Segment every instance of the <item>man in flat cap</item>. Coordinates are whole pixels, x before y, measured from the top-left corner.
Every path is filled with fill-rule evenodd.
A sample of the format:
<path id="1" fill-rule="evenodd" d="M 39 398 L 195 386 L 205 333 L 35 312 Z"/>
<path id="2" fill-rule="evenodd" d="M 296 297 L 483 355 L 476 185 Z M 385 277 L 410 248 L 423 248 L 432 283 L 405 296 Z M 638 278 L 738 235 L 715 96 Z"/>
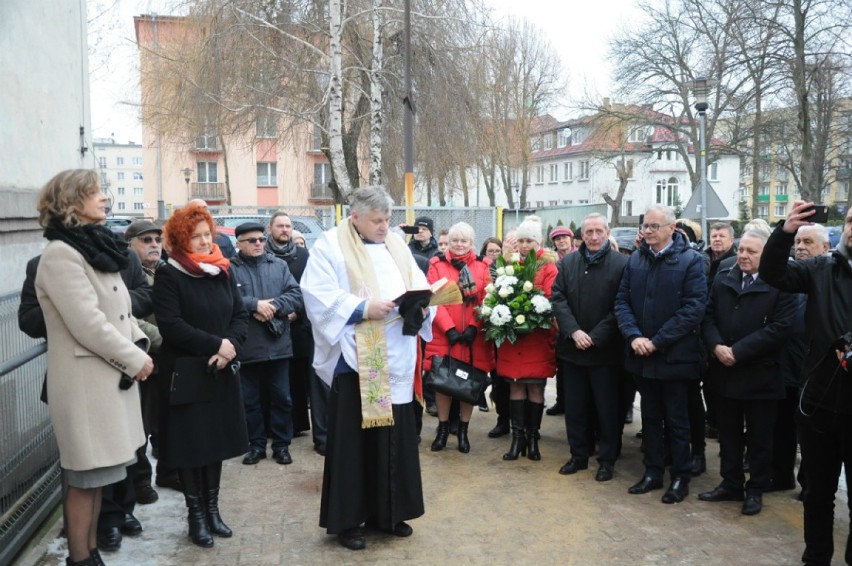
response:
<path id="1" fill-rule="evenodd" d="M 290 324 L 303 305 L 301 291 L 286 262 L 266 250 L 265 226 L 256 222 L 247 222 L 235 227 L 238 253 L 231 258 L 232 273 L 246 309 L 251 315 L 248 337 L 241 353 L 241 381 L 250 448 L 242 463 L 253 466 L 266 457 L 266 434 L 260 400 L 261 380 L 269 381 L 270 411 L 269 433 L 271 437 L 273 459 L 280 465 L 292 464 L 289 446 L 293 436 L 292 409 L 289 380 L 289 362 L 293 355 Z"/>

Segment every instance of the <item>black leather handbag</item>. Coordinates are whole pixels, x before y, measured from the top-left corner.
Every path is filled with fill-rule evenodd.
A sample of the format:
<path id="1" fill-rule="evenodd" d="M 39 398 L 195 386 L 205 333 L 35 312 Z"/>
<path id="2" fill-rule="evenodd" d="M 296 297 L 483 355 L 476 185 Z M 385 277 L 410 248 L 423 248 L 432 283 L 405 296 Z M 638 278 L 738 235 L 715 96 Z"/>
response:
<path id="1" fill-rule="evenodd" d="M 426 383 L 436 391 L 463 402 L 471 404 L 476 404 L 483 390 L 487 385 L 488 376 L 486 372 L 474 367 L 472 363 L 473 359 L 471 347 L 470 364 L 448 356 L 432 356 L 432 367 L 427 376 Z"/>

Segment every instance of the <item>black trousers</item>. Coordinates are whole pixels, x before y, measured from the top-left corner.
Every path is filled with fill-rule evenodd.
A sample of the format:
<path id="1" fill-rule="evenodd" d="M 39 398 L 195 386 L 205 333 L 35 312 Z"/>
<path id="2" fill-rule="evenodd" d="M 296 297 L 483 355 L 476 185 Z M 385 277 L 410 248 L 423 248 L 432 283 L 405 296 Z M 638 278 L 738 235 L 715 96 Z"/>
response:
<path id="1" fill-rule="evenodd" d="M 775 423 L 773 439 L 772 472 L 771 470 L 772 481 L 775 486 L 784 486 L 794 487 L 796 480 L 794 471 L 797 452 L 798 441 L 796 429 L 795 416 L 798 406 L 798 386 L 787 386 L 785 390 L 785 398 L 779 401 L 778 410 Z"/>
<path id="2" fill-rule="evenodd" d="M 689 391 L 689 402 L 688 407 L 690 427 L 691 446 L 692 456 L 704 456 L 706 443 L 705 436 L 705 421 L 706 415 L 703 396 L 702 398 L 701 383 L 697 380 L 690 382 Z"/>
<path id="3" fill-rule="evenodd" d="M 641 396 L 642 427 L 646 449 L 643 460 L 646 476 L 662 479 L 665 467 L 666 439 L 671 453 L 672 462 L 670 471 L 672 479 L 679 478 L 688 482 L 691 476 L 690 431 L 688 408 L 688 397 L 691 380 L 683 379 L 665 379 L 645 378 L 636 376 L 637 388 Z M 663 425 L 665 421 L 666 435 L 664 440 Z"/>
<path id="4" fill-rule="evenodd" d="M 495 410 L 497 414 L 497 423 L 508 428 L 510 419 L 509 410 L 510 386 L 508 380 L 496 374 L 496 372 L 492 372 L 492 385 L 490 394 L 495 406 Z"/>
<path id="5" fill-rule="evenodd" d="M 773 435 L 778 404 L 778 400 L 737 400 L 717 396 L 716 401 L 716 413 L 721 455 L 720 472 L 723 479 L 723 485 L 731 489 L 745 489 L 748 494 L 762 494 L 769 486 L 771 472 Z M 750 471 L 747 483 L 743 470 L 743 458 L 746 445 L 748 449 Z M 745 420 L 746 432 L 742 431 Z"/>
<path id="6" fill-rule="evenodd" d="M 117 528 L 122 524 L 125 514 L 133 514 L 135 507 L 135 495 L 134 480 L 136 463 L 127 468 L 127 476 L 121 481 L 102 487 L 102 503 L 97 528 L 98 532 L 103 533 L 110 528 Z"/>
<path id="7" fill-rule="evenodd" d="M 801 468 L 804 478 L 804 537 L 806 547 L 802 557 L 804 563 L 815 566 L 830 565 L 833 553 L 833 526 L 835 498 L 841 466 L 845 466 L 847 485 L 852 485 L 852 415 L 839 414 L 815 408 L 810 414 L 797 413 L 796 418 L 802 454 Z M 848 533 L 844 559 L 847 564 L 852 563 L 852 533 Z M 852 517 L 852 499 L 848 499 L 847 504 Z"/>
<path id="8" fill-rule="evenodd" d="M 619 412 L 619 393 L 620 369 L 616 366 L 580 366 L 563 360 L 560 366 L 560 372 L 564 389 L 565 417 L 566 433 L 571 449 L 571 454 L 574 459 L 584 462 L 588 461 L 593 447 L 590 442 L 593 437 L 591 428 L 592 418 L 596 417 L 596 422 L 599 435 L 599 463 L 614 464 L 617 457 L 624 414 Z"/>

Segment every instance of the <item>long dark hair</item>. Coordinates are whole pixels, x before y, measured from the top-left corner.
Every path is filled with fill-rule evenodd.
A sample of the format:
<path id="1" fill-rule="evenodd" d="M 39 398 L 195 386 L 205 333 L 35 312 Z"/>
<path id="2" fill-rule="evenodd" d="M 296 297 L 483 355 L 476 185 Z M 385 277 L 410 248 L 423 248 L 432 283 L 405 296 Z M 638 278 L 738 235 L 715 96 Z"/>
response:
<path id="1" fill-rule="evenodd" d="M 502 242 L 499 238 L 495 237 L 489 237 L 485 239 L 482 245 L 481 250 L 479 255 L 485 257 L 488 245 L 488 244 L 492 243 L 498 245 L 502 249 Z"/>

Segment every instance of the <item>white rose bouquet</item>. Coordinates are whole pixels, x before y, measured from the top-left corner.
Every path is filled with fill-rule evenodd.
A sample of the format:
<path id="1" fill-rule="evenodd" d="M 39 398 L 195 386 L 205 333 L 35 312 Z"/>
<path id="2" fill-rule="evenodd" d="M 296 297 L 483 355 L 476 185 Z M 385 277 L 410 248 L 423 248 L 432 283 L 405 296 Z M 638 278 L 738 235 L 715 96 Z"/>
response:
<path id="1" fill-rule="evenodd" d="M 553 324 L 553 315 L 551 302 L 544 295 L 543 291 L 534 287 L 535 274 L 541 266 L 533 250 L 521 265 L 519 254 L 513 254 L 509 263 L 500 255 L 496 263 L 497 279 L 486 287 L 486 296 L 482 304 L 478 309 L 478 317 L 484 321 L 486 339 L 491 340 L 499 347 L 505 339 L 514 344 L 520 336 L 528 334 L 539 328 L 550 329 Z"/>

